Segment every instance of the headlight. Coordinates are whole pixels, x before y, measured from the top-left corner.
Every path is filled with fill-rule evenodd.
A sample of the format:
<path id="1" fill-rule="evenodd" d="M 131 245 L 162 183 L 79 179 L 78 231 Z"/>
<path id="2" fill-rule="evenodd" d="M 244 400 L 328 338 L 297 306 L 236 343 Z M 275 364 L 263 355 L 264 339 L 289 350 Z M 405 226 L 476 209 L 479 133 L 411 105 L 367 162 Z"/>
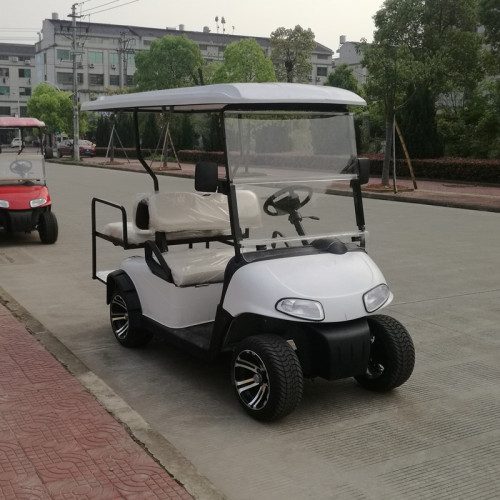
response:
<path id="1" fill-rule="evenodd" d="M 0 208 L 9 208 L 9 202 L 6 200 L 0 200 Z"/>
<path id="2" fill-rule="evenodd" d="M 369 291 L 363 295 L 363 299 L 365 308 L 368 313 L 372 313 L 382 307 L 389 299 L 391 295 L 389 288 L 386 284 L 381 284 Z"/>
<path id="3" fill-rule="evenodd" d="M 33 208 L 35 208 L 43 205 L 47 203 L 47 200 L 44 198 L 38 198 L 40 199 L 35 199 L 30 201 L 30 206 Z"/>
<path id="4" fill-rule="evenodd" d="M 305 319 L 315 321 L 322 321 L 325 317 L 323 308 L 320 302 L 311 300 L 292 298 L 286 298 L 280 300 L 275 306 L 277 310 L 285 314 L 302 319 Z"/>

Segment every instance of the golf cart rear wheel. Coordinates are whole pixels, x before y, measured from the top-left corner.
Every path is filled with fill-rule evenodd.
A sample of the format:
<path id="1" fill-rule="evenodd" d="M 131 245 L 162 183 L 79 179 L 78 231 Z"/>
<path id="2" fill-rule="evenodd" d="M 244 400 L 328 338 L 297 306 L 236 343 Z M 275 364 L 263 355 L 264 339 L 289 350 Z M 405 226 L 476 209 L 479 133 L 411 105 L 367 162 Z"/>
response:
<path id="1" fill-rule="evenodd" d="M 233 354 L 231 365 L 232 382 L 239 401 L 247 413 L 255 419 L 263 421 L 271 421 L 280 419 L 293 411 L 301 401 L 303 390 L 303 377 L 301 365 L 295 352 L 285 340 L 276 335 L 259 335 L 247 338 L 238 345 Z"/>
<path id="2" fill-rule="evenodd" d="M 119 343 L 126 347 L 141 347 L 147 344 L 152 338 L 152 334 L 142 329 L 141 319 L 142 315 L 139 300 L 135 290 L 123 291 L 116 287 L 112 295 L 110 303 L 110 316 L 111 326 L 114 334 Z"/>
<path id="3" fill-rule="evenodd" d="M 367 389 L 378 392 L 384 392 L 395 388 L 406 382 L 413 372 L 415 361 L 415 352 L 413 342 L 406 328 L 398 321 L 388 316 L 380 315 L 368 316 L 371 338 L 371 352 L 367 372 L 363 375 L 355 377 L 359 384 Z"/>
<path id="4" fill-rule="evenodd" d="M 37 229 L 38 229 L 40 239 L 42 243 L 47 244 L 54 244 L 58 237 L 58 225 L 56 217 L 52 212 L 43 212 L 40 216 Z"/>

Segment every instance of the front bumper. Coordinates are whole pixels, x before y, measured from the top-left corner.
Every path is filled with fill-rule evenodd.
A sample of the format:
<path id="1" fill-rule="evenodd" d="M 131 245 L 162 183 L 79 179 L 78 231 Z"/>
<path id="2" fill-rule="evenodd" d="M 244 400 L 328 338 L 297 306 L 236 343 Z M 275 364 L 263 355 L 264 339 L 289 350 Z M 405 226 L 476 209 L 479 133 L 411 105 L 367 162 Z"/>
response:
<path id="1" fill-rule="evenodd" d="M 35 230 L 37 227 L 40 215 L 45 209 L 32 209 L 30 210 L 0 210 L 0 228 L 8 232 L 29 232 Z"/>

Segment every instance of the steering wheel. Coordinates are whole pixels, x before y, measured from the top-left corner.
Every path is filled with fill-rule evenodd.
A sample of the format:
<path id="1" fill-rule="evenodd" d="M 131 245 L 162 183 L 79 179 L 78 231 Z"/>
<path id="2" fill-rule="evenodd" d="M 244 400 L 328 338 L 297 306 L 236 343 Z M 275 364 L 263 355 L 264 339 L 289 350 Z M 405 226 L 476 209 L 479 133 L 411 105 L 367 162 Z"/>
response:
<path id="1" fill-rule="evenodd" d="M 32 164 L 30 161 L 26 160 L 17 160 L 13 162 L 12 162 L 9 167 L 11 171 L 12 172 L 18 175 L 23 178 L 27 176 L 26 175 L 32 168 Z"/>
<path id="2" fill-rule="evenodd" d="M 288 186 L 276 192 L 267 198 L 263 205 L 263 209 L 266 214 L 272 216 L 289 215 L 301 208 L 311 200 L 313 192 L 312 187 L 297 184 L 295 185 Z M 301 201 L 300 197 L 297 193 L 297 191 L 306 191 L 306 195 Z"/>

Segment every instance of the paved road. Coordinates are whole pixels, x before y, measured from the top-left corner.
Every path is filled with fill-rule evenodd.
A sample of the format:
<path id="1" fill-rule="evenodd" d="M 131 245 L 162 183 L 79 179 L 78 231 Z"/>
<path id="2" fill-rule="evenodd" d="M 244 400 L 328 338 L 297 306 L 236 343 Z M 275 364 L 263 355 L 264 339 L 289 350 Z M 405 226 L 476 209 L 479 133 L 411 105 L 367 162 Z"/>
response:
<path id="1" fill-rule="evenodd" d="M 0 285 L 61 341 L 103 382 L 102 396 L 118 414 L 132 410 L 177 449 L 195 468 L 231 500 L 276 499 L 345 499 L 498 498 L 500 491 L 500 387 L 499 348 L 500 286 L 498 249 L 500 245 L 500 214 L 373 200 L 365 200 L 367 225 L 371 232 L 367 249 L 383 271 L 396 297 L 388 312 L 404 323 L 413 335 L 417 351 L 416 369 L 408 384 L 386 396 L 363 391 L 351 380 L 335 382 L 307 381 L 302 405 L 287 419 L 271 425 L 252 421 L 241 412 L 233 395 L 224 363 L 214 366 L 199 362 L 156 340 L 145 350 L 127 350 L 117 345 L 109 329 L 103 285 L 90 280 L 90 197 L 95 195 L 116 200 L 128 199 L 132 193 L 150 190 L 150 179 L 143 174 L 49 164 L 50 187 L 60 225 L 60 239 L 55 246 L 41 246 L 36 236 L 0 237 Z M 112 266 L 123 253 L 107 244 L 101 250 L 103 267 Z M 177 191 L 189 180 L 161 177 L 160 182 Z M 165 467 L 180 467 L 181 461 L 165 463 Z"/>

